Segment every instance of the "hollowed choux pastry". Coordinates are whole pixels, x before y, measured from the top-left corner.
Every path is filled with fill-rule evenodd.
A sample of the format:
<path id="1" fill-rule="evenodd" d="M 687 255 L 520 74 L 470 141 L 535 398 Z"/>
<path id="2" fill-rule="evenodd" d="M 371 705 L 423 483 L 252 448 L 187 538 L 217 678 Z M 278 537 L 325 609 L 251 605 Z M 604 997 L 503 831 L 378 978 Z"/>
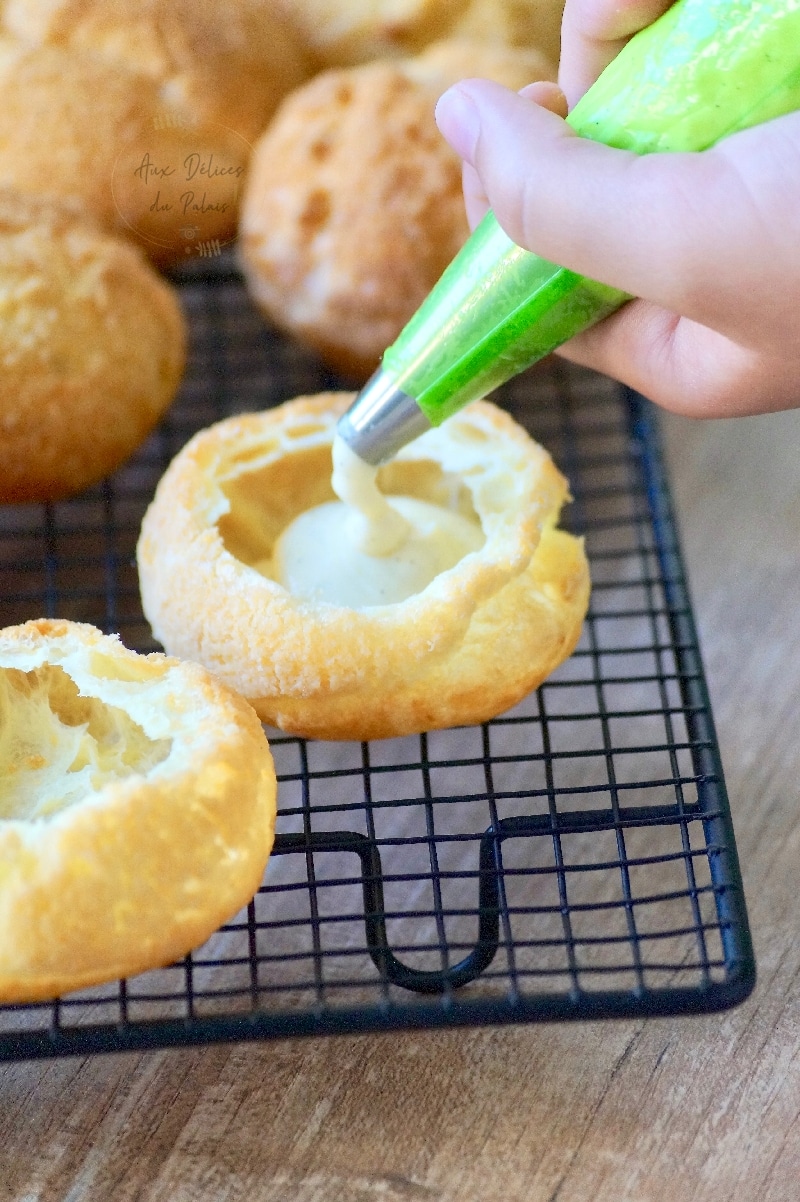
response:
<path id="1" fill-rule="evenodd" d="M 312 67 L 297 30 L 272 0 L 135 0 L 5 0 L 2 23 L 10 33 L 33 44 L 45 44 L 92 56 L 148 76 L 158 84 L 164 99 L 195 123 L 222 123 L 250 141 L 260 134 L 281 98 L 310 75 Z"/>
<path id="2" fill-rule="evenodd" d="M 563 0 L 281 0 L 284 6 L 323 66 L 347 66 L 379 58 L 415 53 L 434 41 L 449 37 L 464 37 L 487 43 L 536 47 L 557 63 L 559 56 L 561 19 L 564 6 Z"/>
<path id="3" fill-rule="evenodd" d="M 467 238 L 460 159 L 440 135 L 433 118 L 436 99 L 450 84 L 467 75 L 485 75 L 516 89 L 536 78 L 554 77 L 554 68 L 536 52 L 459 42 L 438 45 L 417 58 L 325 72 L 288 96 L 254 150 L 245 188 L 240 227 L 240 258 L 251 296 L 271 322 L 316 350 L 331 366 L 356 380 L 366 379 Z"/>
<path id="4" fill-rule="evenodd" d="M 11 187 L 24 194 L 77 201 L 104 227 L 137 241 L 154 261 L 165 266 L 189 255 L 217 252 L 236 232 L 239 198 L 252 145 L 231 128 L 218 122 L 195 120 L 169 98 L 169 91 L 147 74 L 90 54 L 69 50 L 56 45 L 36 45 L 0 35 L 0 187 Z"/>
<path id="5" fill-rule="evenodd" d="M 138 655 L 89 625 L 41 619 L 0 631 L 0 1001 L 35 1001 L 172 962 L 202 942 L 249 901 L 259 885 L 273 842 L 276 800 L 275 772 L 264 732 L 252 708 L 198 665 L 181 663 L 160 654 Z"/>
<path id="6" fill-rule="evenodd" d="M 183 372 L 185 352 L 184 319 L 175 293 L 133 245 L 102 231 L 78 209 L 0 189 L 0 502 L 49 501 L 76 493 L 118 467 L 148 435 L 173 399 Z"/>
<path id="7" fill-rule="evenodd" d="M 474 549 L 403 600 L 357 606 L 318 599 L 308 587 L 298 596 L 274 578 L 283 572 L 282 548 L 299 515 L 334 499 L 331 484 L 331 452 L 336 421 L 353 398 L 347 394 L 326 394 L 291 401 L 275 410 L 228 419 L 196 435 L 176 457 L 161 480 L 142 527 L 137 556 L 143 605 L 155 635 L 171 653 L 198 660 L 243 694 L 266 722 L 300 735 L 333 739 L 379 738 L 486 720 L 517 703 L 574 650 L 589 599 L 589 573 L 582 541 L 555 527 L 568 485 L 547 454 L 511 418 L 489 402 L 477 402 L 409 445 L 379 472 L 379 486 L 391 499 L 400 495 L 439 506 L 474 530 Z M 326 534 L 317 542 L 321 553 L 332 537 Z M 374 556 L 374 572 L 384 570 Z"/>

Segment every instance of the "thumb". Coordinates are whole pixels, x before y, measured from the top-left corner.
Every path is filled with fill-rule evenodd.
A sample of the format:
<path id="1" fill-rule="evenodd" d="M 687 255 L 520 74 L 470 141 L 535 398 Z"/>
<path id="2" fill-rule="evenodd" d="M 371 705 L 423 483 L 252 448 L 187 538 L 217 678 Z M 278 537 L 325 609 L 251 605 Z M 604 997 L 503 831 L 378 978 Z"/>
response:
<path id="1" fill-rule="evenodd" d="M 696 195 L 707 194 L 715 169 L 708 156 L 684 154 L 638 156 L 578 137 L 565 121 L 530 98 L 485 80 L 466 80 L 441 95 L 435 117 L 443 136 L 474 170 L 500 224 L 515 242 L 558 264 L 622 290 L 685 313 L 686 298 L 695 290 L 696 276 L 707 268 L 709 248 L 718 246 L 719 236 L 713 205 L 696 205 Z"/>
<path id="2" fill-rule="evenodd" d="M 471 229 L 475 228 L 485 215 L 490 205 L 479 176 L 469 162 L 465 161 L 463 165 L 463 194 L 468 221 Z M 560 87 L 552 81 L 538 81 L 528 85 L 520 90 L 520 94 L 529 98 L 539 105 L 563 117 L 567 115 L 567 102 L 566 97 Z"/>

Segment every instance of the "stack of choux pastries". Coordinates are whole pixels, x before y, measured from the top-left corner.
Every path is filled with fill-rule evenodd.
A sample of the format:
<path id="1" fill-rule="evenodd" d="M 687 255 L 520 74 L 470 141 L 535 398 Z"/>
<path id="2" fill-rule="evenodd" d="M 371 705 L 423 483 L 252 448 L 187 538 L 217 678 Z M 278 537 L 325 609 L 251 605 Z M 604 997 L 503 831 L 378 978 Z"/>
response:
<path id="1" fill-rule="evenodd" d="M 89 625 L 39 618 L 0 632 L 0 1001 L 34 1001 L 168 963 L 197 946 L 249 901 L 261 881 L 273 842 L 277 784 L 262 721 L 304 736 L 366 740 L 487 719 L 522 699 L 574 649 L 589 599 L 589 573 L 582 543 L 556 525 L 569 487 L 544 450 L 494 404 L 479 402 L 411 445 L 367 482 L 373 517 L 349 508 L 352 465 L 333 435 L 352 394 L 332 392 L 220 423 L 194 437 L 168 468 L 145 518 L 137 554 L 144 611 L 167 654 L 139 655 Z M 76 495 L 124 463 L 158 422 L 180 387 L 187 336 L 177 293 L 160 271 L 238 241 L 247 287 L 267 318 L 352 379 L 366 378 L 467 236 L 458 159 L 435 130 L 433 111 L 437 96 L 459 77 L 484 74 L 514 88 L 555 74 L 562 0 L 229 0 L 209 5 L 182 0 L 4 0 L 0 13 L 0 503 L 49 502 Z"/>
<path id="2" fill-rule="evenodd" d="M 241 0 L 205 6 L 184 0 L 147 0 L 137 6 L 106 0 L 9 0 L 0 15 L 0 502 L 51 501 L 78 493 L 118 467 L 140 445 L 175 396 L 184 369 L 186 333 L 177 295 L 144 259 L 164 268 L 193 255 L 215 253 L 235 237 L 239 199 L 251 146 L 285 93 L 310 75 L 310 57 L 290 22 L 267 0 Z"/>
<path id="3" fill-rule="evenodd" d="M 352 0 L 228 0 L 210 5 L 184 0 L 6 0 L 0 7 L 0 237 L 9 253 L 0 258 L 0 365 L 6 371 L 0 404 L 0 501 L 48 501 L 73 494 L 98 480 L 133 452 L 175 395 L 184 359 L 185 334 L 179 308 L 125 244 L 134 243 L 159 268 L 173 267 L 191 257 L 217 255 L 241 233 L 239 257 L 251 294 L 270 322 L 305 343 L 354 381 L 366 378 L 467 236 L 457 158 L 435 129 L 432 112 L 438 94 L 461 76 L 482 73 L 513 87 L 554 74 L 561 0 L 373 0 L 368 5 Z M 88 440 L 74 435 L 91 411 L 100 433 Z M 117 380 L 114 421 L 104 420 L 110 381 Z M 94 286 L 88 281 L 86 245 L 96 238 Z M 76 291 L 68 277 L 77 254 L 84 263 Z"/>
<path id="4" fill-rule="evenodd" d="M 443 39 L 471 44 L 476 57 L 433 69 L 427 83 L 439 92 L 463 72 L 487 73 L 512 87 L 554 74 L 562 0 L 372 0 L 368 5 L 355 0 L 223 0 L 208 5 L 189 0 L 145 0 L 133 6 L 124 0 L 7 0 L 0 8 L 0 186 L 80 200 L 101 223 L 139 240 L 153 260 L 164 266 L 233 240 L 250 154 L 284 99 L 327 68 L 406 58 Z M 516 67 L 490 52 L 519 49 L 522 55 Z M 265 182 L 262 162 L 258 187 Z"/>

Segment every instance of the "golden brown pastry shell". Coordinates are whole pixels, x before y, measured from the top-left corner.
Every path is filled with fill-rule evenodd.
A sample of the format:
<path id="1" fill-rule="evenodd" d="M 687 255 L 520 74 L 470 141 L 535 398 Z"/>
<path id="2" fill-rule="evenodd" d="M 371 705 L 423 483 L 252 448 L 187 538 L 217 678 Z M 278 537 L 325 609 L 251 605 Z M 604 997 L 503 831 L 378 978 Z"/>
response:
<path id="1" fill-rule="evenodd" d="M 260 134 L 281 98 L 311 74 L 311 65 L 299 33 L 271 0 L 109 0 L 6 0 L 2 21 L 8 32 L 31 44 L 52 46 L 128 68 L 157 82 L 164 99 L 195 123 L 222 123 L 250 141 Z"/>
<path id="2" fill-rule="evenodd" d="M 34 673 L 61 667 L 80 689 L 82 703 L 125 710 L 152 740 L 172 740 L 167 758 L 147 771 L 108 782 L 85 799 L 47 817 L 22 820 L 0 810 L 0 998 L 4 1001 L 33 1001 L 170 963 L 201 943 L 251 899 L 259 885 L 274 837 L 276 785 L 271 755 L 262 728 L 250 706 L 196 664 L 183 664 L 159 654 L 140 656 L 88 625 L 63 621 L 38 620 L 0 631 L 0 672 Z M 4 774 L 24 769 L 6 744 Z M 49 755 L 47 723 L 41 738 L 41 760 Z"/>
<path id="3" fill-rule="evenodd" d="M 265 721 L 294 733 L 328 739 L 379 738 L 488 719 L 519 701 L 571 653 L 579 636 L 589 596 L 589 572 L 581 540 L 554 528 L 568 486 L 547 455 L 507 414 L 488 402 L 478 402 L 405 448 L 379 475 L 383 491 L 411 494 L 479 517 L 486 544 L 405 602 L 359 610 L 298 599 L 251 566 L 268 555 L 277 536 L 299 512 L 332 498 L 330 452 L 336 420 L 352 398 L 344 393 L 293 400 L 276 410 L 230 419 L 199 433 L 176 457 L 161 481 L 143 523 L 137 556 L 143 605 L 155 635 L 170 652 L 202 662 L 245 696 Z"/>
<path id="4" fill-rule="evenodd" d="M 0 291 L 3 297 L 0 330 L 0 502 L 54 500 L 78 492 L 120 465 L 147 436 L 174 397 L 185 365 L 185 329 L 181 310 L 175 295 L 134 246 L 105 233 L 78 210 L 0 189 Z"/>
<path id="5" fill-rule="evenodd" d="M 439 44 L 416 58 L 324 73 L 289 95 L 256 145 L 246 181 L 240 226 L 240 258 L 251 295 L 271 322 L 316 350 L 330 365 L 354 379 L 366 379 L 468 237 L 462 190 L 462 162 L 437 130 L 433 114 L 437 97 L 452 83 L 466 75 L 484 75 L 515 88 L 553 73 L 553 68 L 534 52 L 459 42 Z"/>
<path id="6" fill-rule="evenodd" d="M 375 59 L 418 52 L 432 42 L 443 38 L 462 37 L 486 43 L 536 48 L 557 63 L 560 49 L 560 31 L 563 0 L 282 0 L 283 6 L 292 17 L 310 47 L 324 66 L 347 66 Z"/>
<path id="7" fill-rule="evenodd" d="M 157 80 L 120 64 L 53 45 L 36 46 L 4 35 L 0 40 L 0 185 L 26 194 L 79 202 L 102 226 L 136 240 L 154 261 L 165 265 L 231 240 L 236 230 L 238 200 L 251 147 L 249 142 L 221 123 L 194 120 L 167 98 Z"/>

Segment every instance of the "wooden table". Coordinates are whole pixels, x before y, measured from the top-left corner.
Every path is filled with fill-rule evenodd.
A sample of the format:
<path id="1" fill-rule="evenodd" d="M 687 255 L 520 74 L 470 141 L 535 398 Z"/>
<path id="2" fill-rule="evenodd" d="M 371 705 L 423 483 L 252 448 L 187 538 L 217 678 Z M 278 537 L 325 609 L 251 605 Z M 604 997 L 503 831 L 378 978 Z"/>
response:
<path id="1" fill-rule="evenodd" d="M 12 1202 L 185 1202 L 564 1202 L 794 1202 L 800 1198 L 800 736 L 800 412 L 757 419 L 700 425 L 669 418 L 664 423 L 674 491 L 728 782 L 759 963 L 760 980 L 752 999 L 735 1011 L 709 1018 L 476 1030 L 286 1042 L 16 1064 L 0 1068 L 0 1201 Z"/>

